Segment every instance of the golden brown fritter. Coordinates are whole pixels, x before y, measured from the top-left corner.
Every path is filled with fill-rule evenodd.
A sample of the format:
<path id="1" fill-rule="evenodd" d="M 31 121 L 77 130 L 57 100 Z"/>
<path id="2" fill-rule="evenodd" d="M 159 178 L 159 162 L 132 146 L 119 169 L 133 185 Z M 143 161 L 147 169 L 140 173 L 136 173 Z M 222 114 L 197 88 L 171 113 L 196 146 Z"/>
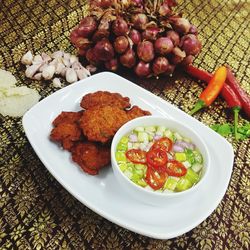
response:
<path id="1" fill-rule="evenodd" d="M 83 96 L 80 105 L 83 109 L 89 109 L 98 106 L 109 106 L 116 107 L 121 109 L 125 109 L 130 107 L 130 100 L 128 97 L 124 97 L 118 93 L 113 93 L 106 91 L 97 91 L 97 92 L 86 94 L 88 95 Z"/>
<path id="2" fill-rule="evenodd" d="M 81 130 L 79 126 L 75 123 L 69 123 L 63 122 L 65 123 L 60 123 L 55 127 L 52 130 L 50 135 L 50 139 L 57 142 L 61 143 L 64 149 L 69 150 L 74 144 L 74 142 L 79 141 L 81 137 Z"/>
<path id="3" fill-rule="evenodd" d="M 114 106 L 102 106 L 100 107 L 96 107 L 86 110 L 83 114 L 80 120 L 80 126 L 82 129 L 83 133 L 89 141 L 95 141 L 105 143 L 111 140 L 114 135 L 120 127 L 128 121 L 128 117 L 125 111 L 118 108 Z"/>
<path id="4" fill-rule="evenodd" d="M 78 144 L 73 147 L 71 151 L 72 155 L 72 160 L 78 164 L 83 170 L 89 174 L 94 175 L 98 174 L 98 171 L 110 163 L 110 147 L 106 146 L 103 146 L 96 143 L 90 142 L 84 142 Z"/>
<path id="5" fill-rule="evenodd" d="M 152 114 L 148 111 L 143 110 L 137 106 L 133 106 L 131 109 L 126 111 L 127 114 L 129 119 L 130 120 L 134 119 L 138 117 L 149 115 L 150 115 Z"/>
<path id="6" fill-rule="evenodd" d="M 55 127 L 56 126 L 61 123 L 71 123 L 78 122 L 82 115 L 83 111 L 75 112 L 66 112 L 64 111 L 56 117 L 52 123 Z"/>

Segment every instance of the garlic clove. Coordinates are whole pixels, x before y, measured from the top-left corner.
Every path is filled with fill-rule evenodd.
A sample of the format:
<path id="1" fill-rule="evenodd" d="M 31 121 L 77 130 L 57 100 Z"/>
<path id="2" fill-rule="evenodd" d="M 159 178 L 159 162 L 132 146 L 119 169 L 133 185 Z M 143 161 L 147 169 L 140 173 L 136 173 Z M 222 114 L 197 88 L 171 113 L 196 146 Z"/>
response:
<path id="1" fill-rule="evenodd" d="M 90 76 L 91 74 L 89 70 L 86 68 L 84 67 L 80 68 L 84 71 L 87 76 Z"/>
<path id="2" fill-rule="evenodd" d="M 67 67 L 68 67 L 72 66 L 70 65 L 70 61 L 68 59 L 62 58 L 62 60 L 63 64 Z"/>
<path id="3" fill-rule="evenodd" d="M 87 78 L 87 75 L 83 69 L 78 69 L 77 71 L 76 69 L 77 76 L 79 80 L 81 80 Z"/>
<path id="4" fill-rule="evenodd" d="M 33 64 L 35 65 L 31 65 L 27 67 L 25 72 L 25 76 L 29 78 L 32 78 L 37 71 L 38 71 L 42 64 Z"/>
<path id="5" fill-rule="evenodd" d="M 63 63 L 58 61 L 55 65 L 55 69 L 56 67 L 55 72 L 57 74 L 61 74 L 62 70 L 65 68 L 66 68 L 64 64 Z"/>
<path id="6" fill-rule="evenodd" d="M 44 62 L 48 62 L 52 60 L 52 58 L 47 54 L 43 52 L 42 52 L 41 56 Z"/>
<path id="7" fill-rule="evenodd" d="M 71 55 L 69 59 L 70 63 L 70 65 L 72 65 L 76 62 L 79 62 L 79 58 L 77 56 L 73 55 Z"/>
<path id="8" fill-rule="evenodd" d="M 82 68 L 82 64 L 81 66 L 80 62 L 76 62 L 78 61 L 74 62 L 71 66 L 74 70 L 78 70 Z"/>
<path id="9" fill-rule="evenodd" d="M 70 60 L 71 54 L 69 53 L 65 53 L 64 51 L 63 58 L 69 61 Z"/>
<path id="10" fill-rule="evenodd" d="M 42 73 L 36 73 L 32 78 L 32 79 L 37 80 L 41 80 L 42 78 Z"/>
<path id="11" fill-rule="evenodd" d="M 56 59 L 64 57 L 63 56 L 64 52 L 59 50 L 60 51 L 57 51 L 52 54 L 52 58 Z"/>
<path id="12" fill-rule="evenodd" d="M 32 61 L 33 64 L 38 64 L 43 62 L 43 57 L 42 59 L 41 55 L 35 55 L 33 59 L 33 63 Z"/>
<path id="13" fill-rule="evenodd" d="M 86 68 L 90 73 L 95 73 L 97 71 L 97 67 L 94 67 L 96 66 L 89 64 L 91 65 L 87 65 Z"/>
<path id="14" fill-rule="evenodd" d="M 49 80 L 52 79 L 53 75 L 54 77 L 55 70 L 55 66 L 53 65 L 46 65 L 48 66 L 44 68 L 42 72 L 42 76 L 45 80 Z"/>
<path id="15" fill-rule="evenodd" d="M 78 79 L 77 74 L 75 70 L 71 68 L 68 68 L 66 71 L 66 76 L 65 74 L 66 80 L 69 84 L 70 83 L 76 82 Z"/>
<path id="16" fill-rule="evenodd" d="M 21 63 L 25 65 L 31 65 L 32 64 L 33 56 L 31 52 L 32 51 L 28 51 L 27 53 L 23 55 L 21 59 Z"/>
<path id="17" fill-rule="evenodd" d="M 54 78 L 52 82 L 53 86 L 57 88 L 61 88 L 62 84 L 61 86 L 61 82 L 59 78 Z"/>
<path id="18" fill-rule="evenodd" d="M 68 68 L 66 67 L 62 68 L 62 69 L 60 73 L 61 76 L 64 77 L 66 76 L 66 72 Z"/>

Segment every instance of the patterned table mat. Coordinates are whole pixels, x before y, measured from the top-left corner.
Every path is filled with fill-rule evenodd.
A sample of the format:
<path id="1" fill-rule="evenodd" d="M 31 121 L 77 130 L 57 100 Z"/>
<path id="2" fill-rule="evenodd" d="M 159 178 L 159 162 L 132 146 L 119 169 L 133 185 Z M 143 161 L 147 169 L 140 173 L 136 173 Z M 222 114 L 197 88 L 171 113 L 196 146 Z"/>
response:
<path id="1" fill-rule="evenodd" d="M 180 249 L 250 249 L 249 222 L 250 183 L 249 178 L 250 140 L 237 142 L 231 138 L 227 139 L 233 144 L 235 155 L 235 162 L 231 180 L 225 196 L 215 211 L 201 224 L 189 232 L 177 238 L 168 240 L 157 240 L 145 237 L 129 231 L 110 222 L 93 212 L 71 196 L 48 172 L 34 152 L 25 136 L 20 118 L 0 117 L 0 249 Z M 29 0 L 18 1 L 2 0 L 0 4 L 0 68 L 12 71 L 18 80 L 18 84 L 36 88 L 43 98 L 53 93 L 56 89 L 46 83 L 27 80 L 24 76 L 24 68 L 20 64 L 20 57 L 30 48 L 34 53 L 54 51 L 58 49 L 75 52 L 68 39 L 70 31 L 81 19 L 86 12 L 86 1 L 74 0 L 47 0 L 43 1 Z M 196 65 L 209 71 L 213 71 L 216 67 L 227 62 L 233 69 L 245 90 L 250 94 L 250 86 L 249 82 L 250 70 L 249 66 L 250 58 L 250 0 L 238 0 L 220 1 L 216 0 L 206 1 L 193 0 L 189 1 L 180 0 L 178 10 L 184 12 L 186 17 L 198 27 L 203 45 L 203 50 L 195 61 Z M 177 73 L 174 77 L 157 80 L 140 80 L 127 73 L 122 75 L 185 111 L 190 109 L 205 85 L 198 83 L 184 74 Z M 204 111 L 194 116 L 208 126 L 216 123 L 233 122 L 232 114 L 226 110 L 226 103 L 219 97 L 216 102 Z"/>

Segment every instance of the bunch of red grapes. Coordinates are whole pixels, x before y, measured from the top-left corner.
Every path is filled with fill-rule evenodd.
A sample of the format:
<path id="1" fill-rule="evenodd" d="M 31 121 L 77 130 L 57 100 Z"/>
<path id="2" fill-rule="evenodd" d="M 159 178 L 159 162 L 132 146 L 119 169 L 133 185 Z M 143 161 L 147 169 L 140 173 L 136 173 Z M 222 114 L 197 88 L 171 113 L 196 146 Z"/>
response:
<path id="1" fill-rule="evenodd" d="M 173 0 L 154 1 L 130 0 L 113 1 L 107 0 L 92 1 L 89 16 L 83 18 L 78 26 L 71 32 L 70 37 L 71 41 L 78 50 L 79 55 L 85 57 L 88 63 L 98 68 L 104 66 L 107 70 L 116 71 L 121 67 L 125 67 L 133 70 L 140 77 L 146 77 L 172 74 L 177 66 L 190 64 L 201 49 L 201 43 L 197 36 L 197 28 L 181 15 L 173 12 L 173 8 L 177 3 Z"/>

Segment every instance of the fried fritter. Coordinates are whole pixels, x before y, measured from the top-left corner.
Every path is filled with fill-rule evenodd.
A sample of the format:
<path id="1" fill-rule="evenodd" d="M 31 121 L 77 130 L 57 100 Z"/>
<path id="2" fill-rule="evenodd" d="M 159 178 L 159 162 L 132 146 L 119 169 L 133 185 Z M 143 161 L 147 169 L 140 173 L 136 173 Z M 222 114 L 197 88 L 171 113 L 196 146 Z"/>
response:
<path id="1" fill-rule="evenodd" d="M 83 133 L 87 138 L 87 139 L 91 141 L 95 141 L 105 143 L 111 140 L 114 135 L 120 127 L 128 121 L 128 117 L 125 111 L 118 108 L 114 106 L 104 106 L 98 107 L 99 106 L 86 110 L 83 114 L 80 120 L 80 126 L 82 129 Z"/>
<path id="2" fill-rule="evenodd" d="M 64 111 L 56 117 L 52 123 L 55 127 L 56 126 L 61 123 L 71 123 L 78 122 L 82 115 L 83 111 L 75 112 L 66 112 Z"/>
<path id="3" fill-rule="evenodd" d="M 98 106 L 109 106 L 116 107 L 121 109 L 125 109 L 130 107 L 130 100 L 128 97 L 124 97 L 118 93 L 113 93 L 106 91 L 97 91 L 97 92 L 86 94 L 88 95 L 83 96 L 80 105 L 83 109 L 89 109 Z"/>
<path id="4" fill-rule="evenodd" d="M 134 119 L 138 117 L 149 115 L 150 115 L 152 114 L 148 111 L 143 110 L 137 106 L 133 106 L 131 109 L 126 111 L 127 114 L 129 119 L 130 120 Z"/>
<path id="5" fill-rule="evenodd" d="M 61 143 L 64 149 L 69 150 L 74 144 L 74 142 L 79 141 L 81 137 L 81 130 L 79 126 L 75 123 L 69 123 L 63 122 L 65 123 L 59 123 L 56 127 L 52 129 L 50 136 L 50 139 L 57 142 Z"/>
<path id="6" fill-rule="evenodd" d="M 110 147 L 108 146 L 103 146 L 93 142 L 84 142 L 78 144 L 73 147 L 71 151 L 72 155 L 72 160 L 78 164 L 83 170 L 89 174 L 94 175 L 98 174 L 99 170 L 104 167 L 110 163 Z"/>

